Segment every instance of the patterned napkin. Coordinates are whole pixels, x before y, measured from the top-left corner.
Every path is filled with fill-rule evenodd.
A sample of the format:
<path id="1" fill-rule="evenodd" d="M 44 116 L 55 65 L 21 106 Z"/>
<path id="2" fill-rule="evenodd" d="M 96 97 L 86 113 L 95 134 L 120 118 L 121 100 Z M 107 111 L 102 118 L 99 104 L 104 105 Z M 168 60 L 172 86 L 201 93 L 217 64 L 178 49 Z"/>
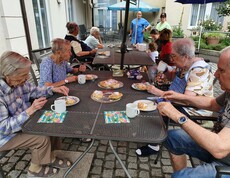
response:
<path id="1" fill-rule="evenodd" d="M 104 111 L 104 115 L 105 123 L 130 123 L 130 121 L 128 117 L 126 116 L 126 112 L 124 111 Z"/>
<path id="2" fill-rule="evenodd" d="M 64 120 L 67 113 L 67 111 L 66 111 L 62 113 L 57 113 L 53 111 L 44 111 L 44 112 L 40 118 L 39 117 L 38 123 L 63 123 Z"/>

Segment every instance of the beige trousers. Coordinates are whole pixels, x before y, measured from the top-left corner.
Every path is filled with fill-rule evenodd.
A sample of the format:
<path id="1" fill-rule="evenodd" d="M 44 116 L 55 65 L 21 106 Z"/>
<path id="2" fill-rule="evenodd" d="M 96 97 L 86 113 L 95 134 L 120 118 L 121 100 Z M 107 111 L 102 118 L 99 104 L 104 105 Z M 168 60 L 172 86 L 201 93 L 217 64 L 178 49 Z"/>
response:
<path id="1" fill-rule="evenodd" d="M 50 137 L 45 136 L 33 135 L 21 133 L 18 133 L 17 135 L 10 140 L 4 145 L 0 148 L 0 152 L 9 150 L 21 148 L 19 149 L 25 149 L 29 148 L 31 151 L 31 161 L 33 164 L 42 165 L 51 163 L 51 144 Z"/>

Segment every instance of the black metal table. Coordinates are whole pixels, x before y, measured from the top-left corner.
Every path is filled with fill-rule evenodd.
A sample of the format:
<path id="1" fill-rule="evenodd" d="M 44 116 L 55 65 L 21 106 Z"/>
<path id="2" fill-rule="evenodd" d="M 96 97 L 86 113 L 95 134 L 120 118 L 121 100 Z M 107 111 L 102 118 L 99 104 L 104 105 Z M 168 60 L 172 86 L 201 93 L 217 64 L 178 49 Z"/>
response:
<path id="1" fill-rule="evenodd" d="M 104 118 L 104 111 L 120 111 L 125 110 L 126 104 L 137 100 L 144 99 L 151 94 L 144 92 L 135 90 L 131 88 L 132 83 L 141 82 L 137 80 L 128 79 L 126 75 L 122 77 L 116 77 L 115 79 L 124 83 L 123 87 L 115 90 L 123 93 L 123 96 L 121 100 L 113 103 L 100 103 L 93 100 L 90 97 L 94 90 L 104 90 L 98 87 L 99 81 L 112 78 L 112 72 L 108 71 L 90 71 L 99 77 L 94 81 L 87 81 L 86 84 L 81 85 L 77 83 L 72 83 L 67 85 L 70 89 L 69 96 L 76 96 L 80 98 L 80 102 L 76 105 L 67 108 L 68 112 L 64 121 L 62 124 L 57 124 L 37 123 L 38 119 L 45 110 L 50 110 L 50 105 L 53 104 L 54 100 L 61 95 L 57 94 L 50 98 L 42 110 L 37 111 L 23 126 L 22 130 L 26 133 L 43 135 L 64 137 L 83 138 L 92 138 L 92 142 L 84 153 L 80 156 L 66 173 L 65 178 L 72 169 L 92 147 L 95 139 L 102 139 L 109 140 L 110 147 L 129 178 L 130 176 L 127 170 L 114 149 L 110 140 L 135 142 L 154 143 L 159 143 L 163 142 L 167 135 L 166 126 L 162 118 L 157 110 L 149 112 L 141 112 L 138 116 L 133 119 L 130 119 L 130 123 L 112 124 L 106 124 Z M 147 76 L 145 74 L 143 79 L 147 80 Z"/>
<path id="2" fill-rule="evenodd" d="M 146 52 L 147 51 L 138 51 L 137 49 L 133 48 L 133 50 L 125 53 L 124 64 L 125 65 L 137 65 L 146 66 L 150 66 L 154 65 L 154 62 Z M 104 51 L 110 51 L 110 56 L 108 56 L 96 55 L 93 61 L 93 64 L 107 64 L 116 65 L 120 65 L 121 61 L 121 53 L 117 52 L 118 50 L 119 52 L 120 48 L 112 47 L 114 48 L 108 48 L 100 49 L 99 52 Z"/>

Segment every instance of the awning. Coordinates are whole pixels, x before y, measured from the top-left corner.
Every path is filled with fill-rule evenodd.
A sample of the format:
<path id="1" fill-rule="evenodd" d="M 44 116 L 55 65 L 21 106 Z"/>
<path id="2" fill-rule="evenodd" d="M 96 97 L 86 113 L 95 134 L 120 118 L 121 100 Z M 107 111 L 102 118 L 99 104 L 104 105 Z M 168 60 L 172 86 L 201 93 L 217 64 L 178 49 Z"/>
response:
<path id="1" fill-rule="evenodd" d="M 203 4 L 217 2 L 224 2 L 227 0 L 176 0 L 175 2 L 181 3 L 184 4 Z"/>
<path id="2" fill-rule="evenodd" d="M 135 5 L 130 3 L 129 11 L 135 11 L 150 12 L 159 12 L 160 8 L 154 7 L 153 7 L 150 5 L 144 2 L 140 2 L 139 7 L 137 6 L 139 5 Z M 122 1 L 122 2 L 117 3 L 110 6 L 108 6 L 108 10 L 118 11 L 121 10 L 125 10 L 126 8 L 126 1 Z"/>

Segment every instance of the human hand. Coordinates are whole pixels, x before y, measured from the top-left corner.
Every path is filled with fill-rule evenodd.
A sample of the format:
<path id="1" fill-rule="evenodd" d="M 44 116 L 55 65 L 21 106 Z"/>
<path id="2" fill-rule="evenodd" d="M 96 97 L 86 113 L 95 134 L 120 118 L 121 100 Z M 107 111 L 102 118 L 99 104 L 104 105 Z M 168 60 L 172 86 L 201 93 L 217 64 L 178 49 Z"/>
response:
<path id="1" fill-rule="evenodd" d="M 84 64 L 80 65 L 79 70 L 81 72 L 87 71 L 86 70 L 86 66 L 87 65 Z"/>
<path id="2" fill-rule="evenodd" d="M 44 106 L 47 101 L 46 97 L 40 97 L 42 98 L 35 99 L 32 104 L 26 111 L 28 115 L 31 115 L 38 110 L 39 110 Z"/>
<path id="3" fill-rule="evenodd" d="M 90 51 L 90 54 L 95 54 L 97 51 L 97 49 L 94 49 Z"/>
<path id="4" fill-rule="evenodd" d="M 74 82 L 78 81 L 77 80 L 77 76 L 69 76 L 65 79 L 67 79 L 69 83 Z"/>
<path id="5" fill-rule="evenodd" d="M 56 87 L 52 88 L 52 91 L 58 93 L 64 94 L 64 95 L 68 96 L 69 90 L 70 89 L 65 86 L 59 86 L 61 87 Z"/>
<path id="6" fill-rule="evenodd" d="M 183 115 L 183 114 L 178 111 L 170 102 L 160 102 L 157 106 L 157 108 L 161 115 L 166 116 L 167 116 L 176 122 L 178 122 L 178 118 Z"/>
<path id="7" fill-rule="evenodd" d="M 171 100 L 181 100 L 183 98 L 183 94 L 178 93 L 171 90 L 169 91 L 165 91 L 162 96 L 166 99 Z"/>

